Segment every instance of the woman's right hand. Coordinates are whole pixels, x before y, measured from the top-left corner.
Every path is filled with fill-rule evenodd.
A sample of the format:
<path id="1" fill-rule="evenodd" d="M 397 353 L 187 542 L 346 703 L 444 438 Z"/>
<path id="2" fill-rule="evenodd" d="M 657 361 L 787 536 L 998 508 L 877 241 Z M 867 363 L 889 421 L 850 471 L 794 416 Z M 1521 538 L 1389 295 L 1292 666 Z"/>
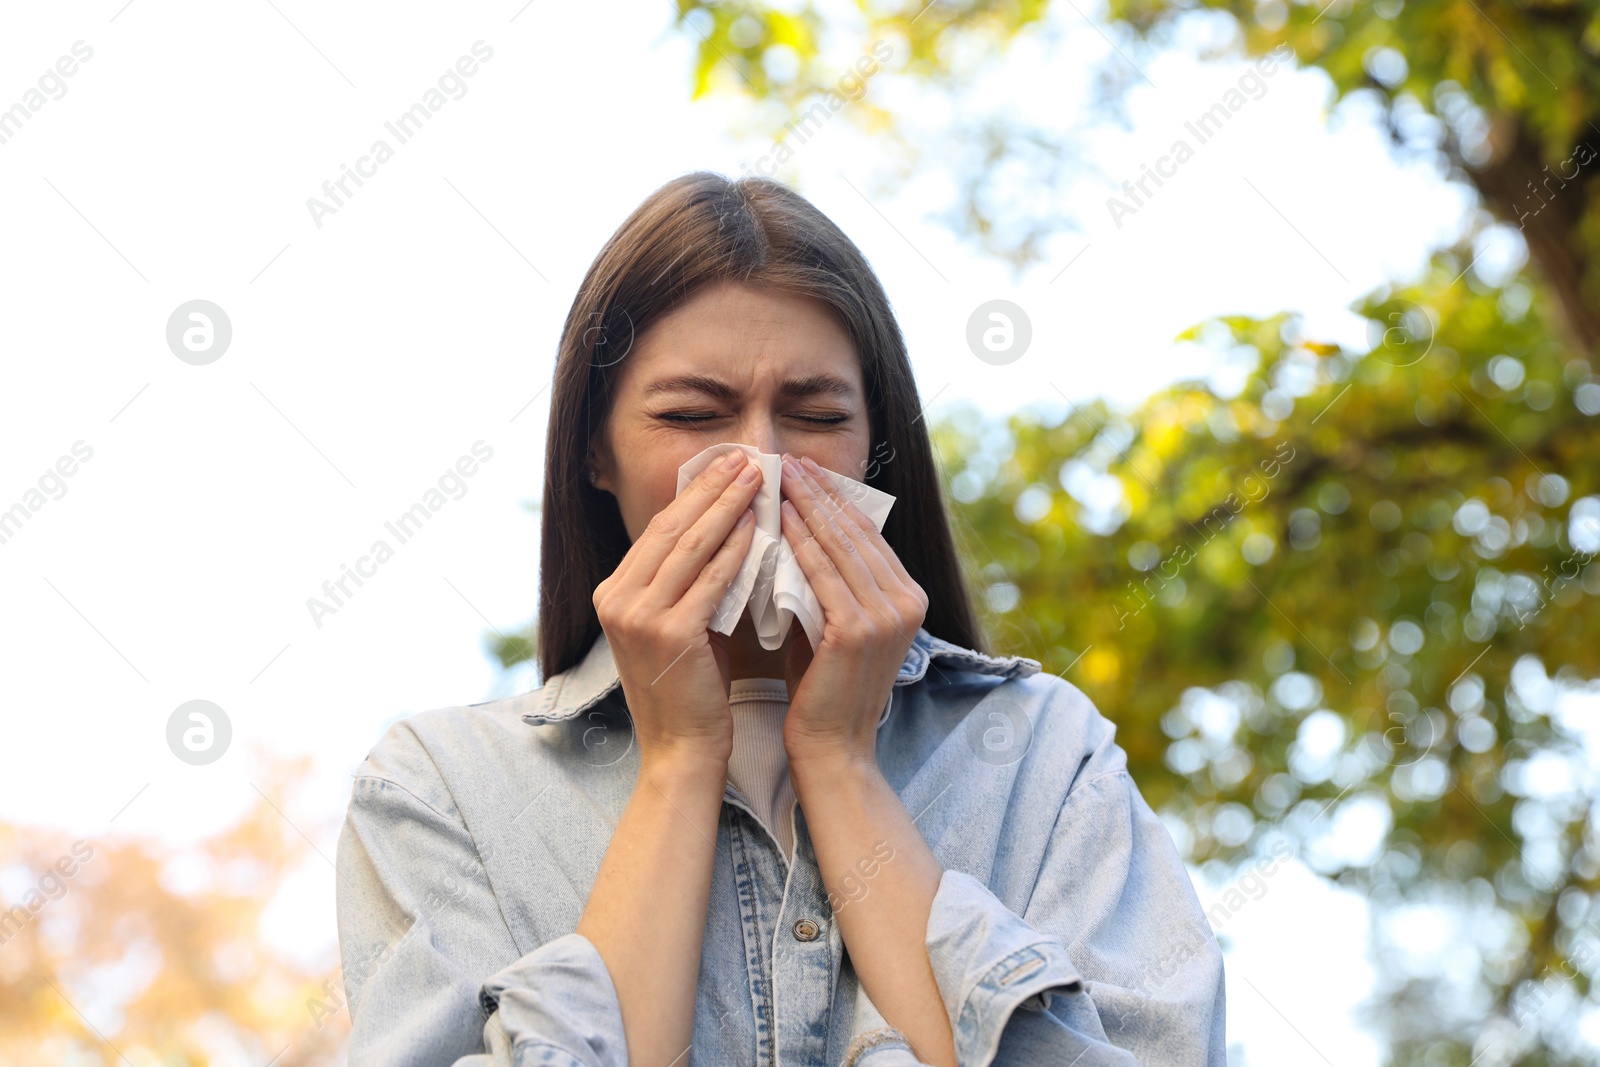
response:
<path id="1" fill-rule="evenodd" d="M 760 467 L 736 449 L 726 457 L 707 466 L 673 501 L 654 516 L 613 573 L 596 587 L 592 600 L 619 674 L 642 760 L 683 757 L 727 761 L 732 751 L 732 721 L 728 699 L 730 676 L 726 636 L 708 629 L 714 612 L 738 572 L 754 536 L 753 513 L 748 509 L 762 478 Z"/>

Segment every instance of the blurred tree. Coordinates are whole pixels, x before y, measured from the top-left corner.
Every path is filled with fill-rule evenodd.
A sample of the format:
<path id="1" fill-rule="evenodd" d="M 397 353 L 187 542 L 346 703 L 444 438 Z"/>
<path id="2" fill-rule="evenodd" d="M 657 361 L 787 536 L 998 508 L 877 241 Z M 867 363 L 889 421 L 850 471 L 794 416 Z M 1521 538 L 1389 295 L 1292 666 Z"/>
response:
<path id="1" fill-rule="evenodd" d="M 1227 19 L 1236 33 L 1224 50 L 1261 56 L 1286 42 L 1302 65 L 1326 72 L 1339 98 L 1364 93 L 1378 103 L 1397 151 L 1435 160 L 1442 173 L 1475 189 L 1492 216 L 1519 229 L 1555 306 L 1554 319 L 1580 353 L 1593 354 L 1600 342 L 1600 0 L 1335 0 L 1293 4 L 1276 0 L 1106 0 L 1112 28 L 1126 38 L 1101 74 L 1093 117 L 1118 113 L 1126 88 L 1145 78 L 1129 55 L 1172 44 L 1184 20 Z M 933 148 L 923 148 L 893 136 L 902 117 L 870 101 L 866 81 L 848 79 L 850 45 L 829 52 L 830 36 L 894 42 L 890 70 L 956 96 L 988 74 L 1019 41 L 1052 32 L 1050 0 L 911 0 L 902 7 L 877 2 L 776 4 L 759 0 L 677 0 L 676 25 L 697 44 L 693 96 L 721 88 L 753 98 L 760 121 L 773 137 L 795 137 L 790 125 L 844 94 L 850 120 L 877 134 L 908 171 L 918 162 L 950 172 L 958 188 L 951 223 L 1018 267 L 1040 259 L 1048 237 L 1075 226 L 1071 217 L 1049 209 L 1046 190 L 1059 189 L 1070 160 L 1077 130 L 1030 128 L 1002 111 L 966 117 L 979 93 L 966 94 Z M 1087 18 L 1079 7 L 1068 5 L 1076 22 Z"/>
<path id="2" fill-rule="evenodd" d="M 1267 832 L 1287 831 L 1312 869 L 1362 891 L 1376 907 L 1385 1028 L 1394 1063 L 1593 1063 L 1575 1027 L 1600 957 L 1600 837 L 1595 830 L 1600 650 L 1600 380 L 1549 336 L 1526 279 L 1497 290 L 1451 283 L 1465 264 L 1444 253 L 1416 286 L 1373 294 L 1360 305 L 1377 343 L 1365 354 L 1303 339 L 1293 318 L 1214 320 L 1185 335 L 1255 367 L 1238 393 L 1192 382 L 1163 390 L 1127 417 L 1090 404 L 1055 422 L 1020 413 L 1000 431 L 969 415 L 935 427 L 974 580 L 990 606 L 990 633 L 1081 686 L 1116 723 L 1135 778 L 1195 862 L 1234 861 L 1260 850 Z M 1418 969 L 1384 931 L 1412 903 L 1458 911 L 1470 936 L 1446 947 L 1459 965 L 1442 974 L 1434 958 Z M 1366 816 L 1370 849 L 1352 852 L 1347 838 Z"/>
<path id="3" fill-rule="evenodd" d="M 260 923 L 287 876 L 312 854 L 311 847 L 278 809 L 309 772 L 310 758 L 266 761 L 252 777 L 262 795 L 234 827 L 182 850 L 128 835 L 110 834 L 76 841 L 0 823 L 7 873 L 30 886 L 0 918 L 0 1065 L 52 1063 L 163 1064 L 255 1063 L 281 1067 L 342 1062 L 348 1023 L 338 966 L 316 969 L 265 949 Z"/>

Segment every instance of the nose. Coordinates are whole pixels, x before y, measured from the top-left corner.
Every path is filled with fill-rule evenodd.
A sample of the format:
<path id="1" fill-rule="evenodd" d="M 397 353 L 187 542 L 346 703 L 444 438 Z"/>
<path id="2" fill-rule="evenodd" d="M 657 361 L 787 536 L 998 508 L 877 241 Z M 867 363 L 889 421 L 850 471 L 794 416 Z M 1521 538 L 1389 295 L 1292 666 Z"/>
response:
<path id="1" fill-rule="evenodd" d="M 783 443 L 772 418 L 764 412 L 751 414 L 743 421 L 737 438 L 738 442 L 753 447 L 760 452 L 770 454 L 780 454 L 783 450 Z"/>

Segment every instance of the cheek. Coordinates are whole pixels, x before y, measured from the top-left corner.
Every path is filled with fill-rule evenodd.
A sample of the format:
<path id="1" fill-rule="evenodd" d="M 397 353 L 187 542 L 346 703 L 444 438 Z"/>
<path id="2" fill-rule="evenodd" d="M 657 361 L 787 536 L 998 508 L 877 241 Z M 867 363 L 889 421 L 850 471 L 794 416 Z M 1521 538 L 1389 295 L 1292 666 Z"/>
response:
<path id="1" fill-rule="evenodd" d="M 795 454 L 808 456 L 820 466 L 839 473 L 858 481 L 866 481 L 871 467 L 870 443 L 864 432 L 835 439 L 804 443 L 797 449 L 791 449 Z M 887 448 L 882 454 L 887 455 Z"/>
<path id="2" fill-rule="evenodd" d="M 625 495 L 621 503 L 624 520 L 631 539 L 637 540 L 653 517 L 668 506 L 675 498 L 674 492 L 676 484 L 674 470 L 672 478 L 667 481 L 664 492 L 658 483 L 635 486 Z"/>
<path id="3" fill-rule="evenodd" d="M 637 540 L 653 517 L 676 499 L 677 471 L 681 465 L 693 456 L 692 452 L 678 460 L 673 453 L 658 451 L 653 455 L 642 455 L 623 461 L 621 492 L 617 496 L 630 539 Z"/>

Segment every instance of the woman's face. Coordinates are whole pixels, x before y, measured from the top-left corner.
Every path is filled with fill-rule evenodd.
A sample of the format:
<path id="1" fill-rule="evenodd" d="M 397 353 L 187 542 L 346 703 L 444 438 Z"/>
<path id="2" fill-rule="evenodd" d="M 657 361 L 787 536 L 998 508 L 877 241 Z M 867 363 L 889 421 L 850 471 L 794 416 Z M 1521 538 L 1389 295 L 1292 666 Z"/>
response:
<path id="1" fill-rule="evenodd" d="M 630 539 L 637 540 L 650 520 L 676 497 L 678 467 L 711 444 L 737 442 L 767 453 L 809 456 L 821 466 L 857 478 L 869 460 L 870 428 L 859 357 L 847 332 L 825 303 L 813 298 L 723 281 L 706 286 L 647 330 L 622 360 L 614 403 L 591 460 L 597 475 L 594 485 L 615 495 Z"/>

